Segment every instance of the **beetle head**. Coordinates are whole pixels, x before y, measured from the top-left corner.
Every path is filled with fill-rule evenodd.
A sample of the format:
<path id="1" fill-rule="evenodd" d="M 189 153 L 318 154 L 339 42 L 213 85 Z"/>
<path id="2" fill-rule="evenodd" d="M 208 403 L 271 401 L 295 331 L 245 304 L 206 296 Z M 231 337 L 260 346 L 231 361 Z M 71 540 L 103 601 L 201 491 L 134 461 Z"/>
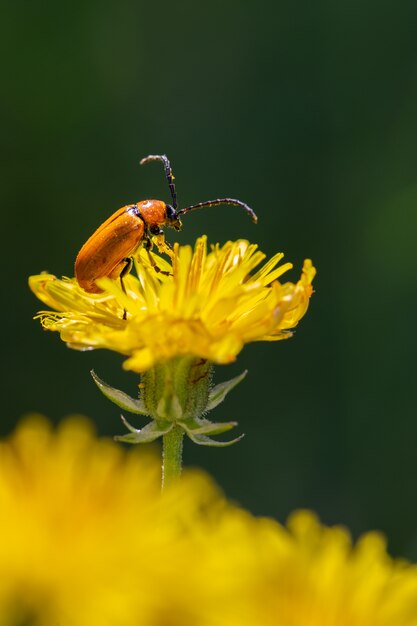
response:
<path id="1" fill-rule="evenodd" d="M 178 231 L 182 229 L 182 223 L 175 209 L 172 205 L 167 204 L 166 207 L 166 223 L 169 227 L 173 228 Z"/>

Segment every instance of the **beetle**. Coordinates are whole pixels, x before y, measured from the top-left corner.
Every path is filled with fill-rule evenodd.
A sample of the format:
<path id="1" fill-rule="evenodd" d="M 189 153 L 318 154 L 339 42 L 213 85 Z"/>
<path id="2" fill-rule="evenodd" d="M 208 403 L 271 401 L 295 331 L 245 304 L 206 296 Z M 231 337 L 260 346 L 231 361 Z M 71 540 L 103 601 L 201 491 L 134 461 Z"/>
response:
<path id="1" fill-rule="evenodd" d="M 174 178 L 169 160 L 166 155 L 149 155 L 140 161 L 141 165 L 154 161 L 163 162 L 172 200 L 172 204 L 167 204 L 161 200 L 148 199 L 121 207 L 102 224 L 83 245 L 76 258 L 75 265 L 75 276 L 79 285 L 88 293 L 99 293 L 103 292 L 96 284 L 97 279 L 107 277 L 114 279 L 120 279 L 123 291 L 125 291 L 123 279 L 131 270 L 133 263 L 132 257 L 140 245 L 144 245 L 149 254 L 150 261 L 156 272 L 167 274 L 158 267 L 152 258 L 150 252 L 153 246 L 152 237 L 163 234 L 162 226 L 167 226 L 179 231 L 182 227 L 181 216 L 190 211 L 202 208 L 224 204 L 242 206 L 256 224 L 257 217 L 253 210 L 246 204 L 233 198 L 224 198 L 203 202 L 178 210 Z"/>

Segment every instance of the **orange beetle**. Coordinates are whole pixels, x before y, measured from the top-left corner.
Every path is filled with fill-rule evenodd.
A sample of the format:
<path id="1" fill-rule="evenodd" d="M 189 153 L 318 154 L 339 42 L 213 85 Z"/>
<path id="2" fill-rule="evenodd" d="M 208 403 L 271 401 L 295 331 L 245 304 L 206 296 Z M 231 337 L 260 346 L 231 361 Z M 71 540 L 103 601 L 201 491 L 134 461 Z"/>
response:
<path id="1" fill-rule="evenodd" d="M 166 177 L 169 185 L 172 199 L 172 206 L 160 200 L 144 200 L 137 203 L 127 205 L 119 209 L 102 224 L 85 243 L 78 254 L 75 263 L 75 276 L 80 286 L 89 293 L 99 293 L 103 291 L 94 283 L 98 279 L 104 277 L 121 280 L 121 285 L 124 291 L 123 277 L 132 269 L 132 256 L 142 243 L 150 253 L 152 246 L 152 236 L 163 234 L 161 226 L 168 226 L 180 231 L 182 226 L 180 215 L 199 208 L 227 204 L 240 206 L 244 208 L 256 224 L 257 216 L 250 207 L 241 201 L 230 198 L 225 198 L 202 202 L 177 211 L 177 201 L 173 175 L 169 160 L 165 155 L 149 155 L 140 161 L 141 165 L 153 161 L 160 161 L 164 164 Z M 157 272 L 161 271 L 156 265 L 150 256 L 151 263 Z"/>

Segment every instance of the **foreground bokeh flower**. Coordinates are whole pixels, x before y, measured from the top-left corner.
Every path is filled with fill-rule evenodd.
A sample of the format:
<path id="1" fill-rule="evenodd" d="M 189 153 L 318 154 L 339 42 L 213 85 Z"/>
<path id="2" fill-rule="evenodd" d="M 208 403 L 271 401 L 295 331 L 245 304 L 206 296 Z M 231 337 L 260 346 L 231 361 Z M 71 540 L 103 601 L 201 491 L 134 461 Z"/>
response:
<path id="1" fill-rule="evenodd" d="M 136 447 L 128 454 L 112 442 L 97 439 L 86 422 L 76 418 L 63 423 L 55 432 L 43 418 L 34 416 L 19 427 L 14 435 L 0 445 L 0 626 L 30 625 L 35 626 L 123 626 L 417 626 L 417 568 L 388 557 L 383 539 L 375 533 L 367 534 L 354 547 L 346 529 L 323 527 L 311 513 L 301 511 L 292 516 L 286 528 L 271 519 L 260 519 L 227 502 L 209 478 L 196 471 L 188 472 L 161 495 L 157 460 Z"/>
<path id="2" fill-rule="evenodd" d="M 216 364 L 232 362 L 246 343 L 260 340 L 273 341 L 287 338 L 307 310 L 315 271 L 310 260 L 305 261 L 301 279 L 296 283 L 277 281 L 292 265 L 288 263 L 278 266 L 284 254 L 277 254 L 256 271 L 257 267 L 266 257 L 255 245 L 243 240 L 213 246 L 208 254 L 206 236 L 197 240 L 194 251 L 190 246 L 174 245 L 172 264 L 154 254 L 156 265 L 169 275 L 154 272 L 145 249 L 139 249 L 136 265 L 137 278 L 130 274 L 125 280 L 127 295 L 123 291 L 119 282 L 103 278 L 98 283 L 104 293 L 90 294 L 81 289 L 75 279 L 58 279 L 48 273 L 30 277 L 30 286 L 38 298 L 55 310 L 40 313 L 39 317 L 45 329 L 59 332 L 62 339 L 71 347 L 78 349 L 107 348 L 128 356 L 124 368 L 141 373 L 158 363 L 189 354 Z"/>

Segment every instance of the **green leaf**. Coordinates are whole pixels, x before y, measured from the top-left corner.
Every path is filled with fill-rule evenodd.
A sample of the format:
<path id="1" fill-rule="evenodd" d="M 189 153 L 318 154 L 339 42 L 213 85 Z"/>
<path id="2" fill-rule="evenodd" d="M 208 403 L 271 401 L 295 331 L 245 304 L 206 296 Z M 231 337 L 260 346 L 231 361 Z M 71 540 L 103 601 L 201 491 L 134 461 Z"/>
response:
<path id="1" fill-rule="evenodd" d="M 191 433 L 187 433 L 190 439 L 195 443 L 199 445 L 207 446 L 212 447 L 226 447 L 231 445 L 241 440 L 245 436 L 243 434 L 236 438 L 232 440 L 228 441 L 217 441 L 207 436 L 195 434 Z"/>
<path id="2" fill-rule="evenodd" d="M 177 422 L 177 424 L 183 428 L 188 434 L 203 435 L 213 435 L 220 434 L 229 430 L 236 426 L 237 422 L 233 421 L 229 422 L 212 422 L 206 419 L 200 418 L 193 418 L 186 420 Z"/>
<path id="3" fill-rule="evenodd" d="M 145 408 L 143 401 L 131 397 L 123 391 L 113 388 L 98 377 L 93 370 L 90 371 L 91 375 L 94 381 L 104 396 L 121 408 L 131 413 L 145 415 L 149 415 Z"/>
<path id="4" fill-rule="evenodd" d="M 211 410 L 220 404 L 225 398 L 228 393 L 235 387 L 247 376 L 248 370 L 245 370 L 242 374 L 228 381 L 221 383 L 217 385 L 210 391 L 209 396 L 208 403 L 206 409 L 207 411 Z"/>
<path id="5" fill-rule="evenodd" d="M 164 435 L 172 429 L 174 425 L 172 422 L 167 422 L 166 425 L 162 425 L 153 420 L 141 429 L 136 429 L 130 425 L 125 418 L 121 416 L 123 422 L 130 431 L 128 434 L 114 437 L 116 441 L 134 444 L 143 443 L 149 443 Z"/>

